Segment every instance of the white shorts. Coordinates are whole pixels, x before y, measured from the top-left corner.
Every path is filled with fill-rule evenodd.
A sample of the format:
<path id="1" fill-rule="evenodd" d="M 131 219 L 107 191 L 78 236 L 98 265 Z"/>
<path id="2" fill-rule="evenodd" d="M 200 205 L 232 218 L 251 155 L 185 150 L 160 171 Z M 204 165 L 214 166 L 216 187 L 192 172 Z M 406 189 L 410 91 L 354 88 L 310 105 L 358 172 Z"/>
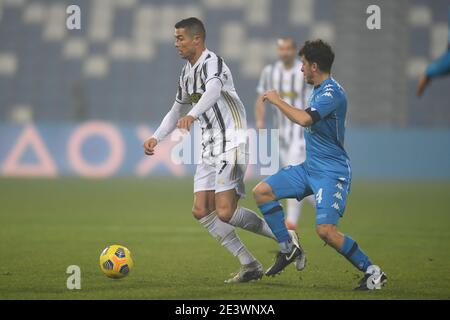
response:
<path id="1" fill-rule="evenodd" d="M 289 148 L 282 150 L 280 148 L 280 157 L 281 167 L 285 167 L 289 165 L 297 165 L 303 163 L 306 159 L 306 154 L 305 143 L 303 142 L 297 142 L 290 145 Z"/>
<path id="2" fill-rule="evenodd" d="M 197 165 L 194 180 L 194 193 L 201 191 L 209 191 L 214 190 L 216 193 L 234 189 L 241 198 L 245 197 L 245 191 L 244 178 L 247 167 L 248 159 L 248 154 L 246 149 L 246 145 L 241 145 L 215 157 L 211 158 L 203 158 L 201 163 Z"/>

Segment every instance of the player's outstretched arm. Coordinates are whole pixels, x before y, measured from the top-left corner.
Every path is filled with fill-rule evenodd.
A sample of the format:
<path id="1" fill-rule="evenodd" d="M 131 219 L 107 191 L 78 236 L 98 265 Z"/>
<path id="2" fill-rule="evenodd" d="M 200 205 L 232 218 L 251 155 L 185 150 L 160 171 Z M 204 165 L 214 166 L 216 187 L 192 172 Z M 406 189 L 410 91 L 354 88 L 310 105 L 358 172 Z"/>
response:
<path id="1" fill-rule="evenodd" d="M 427 68 L 424 74 L 420 77 L 416 87 L 416 92 L 418 96 L 421 96 L 426 88 L 430 83 L 432 79 L 450 74 L 450 49 L 437 59 L 432 62 Z"/>
<path id="2" fill-rule="evenodd" d="M 172 107 L 163 119 L 160 125 L 153 135 L 145 141 L 143 146 L 145 154 L 150 155 L 154 155 L 154 149 L 158 143 L 158 142 L 162 140 L 176 128 L 177 121 L 185 114 L 186 105 L 180 103 L 175 101 Z"/>
<path id="3" fill-rule="evenodd" d="M 282 113 L 286 115 L 290 120 L 304 127 L 310 126 L 313 122 L 312 116 L 305 111 L 294 107 L 290 105 L 281 99 L 276 90 L 270 90 L 264 93 L 264 101 L 268 101 L 278 107 Z"/>
<path id="4" fill-rule="evenodd" d="M 177 126 L 180 130 L 181 129 L 189 130 L 194 120 L 195 120 L 212 107 L 219 99 L 221 94 L 222 84 L 221 80 L 217 78 L 213 78 L 207 82 L 205 86 L 205 91 L 202 95 L 198 102 L 185 117 L 183 117 L 178 121 Z"/>

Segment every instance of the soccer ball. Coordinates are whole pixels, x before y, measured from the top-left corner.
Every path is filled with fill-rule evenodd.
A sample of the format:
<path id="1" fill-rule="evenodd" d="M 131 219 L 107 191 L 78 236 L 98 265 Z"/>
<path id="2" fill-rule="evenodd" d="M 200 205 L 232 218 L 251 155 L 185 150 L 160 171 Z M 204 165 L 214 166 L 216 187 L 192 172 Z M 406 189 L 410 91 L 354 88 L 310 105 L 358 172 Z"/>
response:
<path id="1" fill-rule="evenodd" d="M 103 272 L 107 277 L 117 279 L 127 276 L 133 267 L 134 263 L 129 250 L 125 246 L 119 245 L 112 245 L 105 248 L 102 252 L 100 256 L 100 267 Z"/>

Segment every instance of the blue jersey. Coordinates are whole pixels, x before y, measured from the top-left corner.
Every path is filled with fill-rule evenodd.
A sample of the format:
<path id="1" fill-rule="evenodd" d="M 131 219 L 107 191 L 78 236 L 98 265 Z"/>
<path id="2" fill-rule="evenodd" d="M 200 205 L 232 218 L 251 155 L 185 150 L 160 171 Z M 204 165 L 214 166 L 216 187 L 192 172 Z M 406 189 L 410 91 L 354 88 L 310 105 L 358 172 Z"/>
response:
<path id="1" fill-rule="evenodd" d="M 344 148 L 345 120 L 347 108 L 347 101 L 346 94 L 342 87 L 331 77 L 330 77 L 314 88 L 309 100 L 310 111 L 313 116 L 314 123 L 305 129 L 306 155 L 305 168 L 311 174 L 317 173 L 340 178 L 351 179 L 351 171 L 349 158 Z"/>

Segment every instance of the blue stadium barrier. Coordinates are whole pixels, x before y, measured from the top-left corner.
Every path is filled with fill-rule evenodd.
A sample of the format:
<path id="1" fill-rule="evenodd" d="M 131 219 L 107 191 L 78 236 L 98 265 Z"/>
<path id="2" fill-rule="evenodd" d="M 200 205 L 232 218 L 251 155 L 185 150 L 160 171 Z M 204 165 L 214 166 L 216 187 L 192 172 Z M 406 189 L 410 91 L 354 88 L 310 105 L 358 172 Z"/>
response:
<path id="1" fill-rule="evenodd" d="M 151 157 L 144 156 L 142 146 L 144 139 L 152 134 L 152 127 L 147 125 L 121 124 L 97 121 L 59 124 L 44 123 L 24 125 L 0 124 L 0 176 L 45 176 L 49 177 L 64 176 L 108 177 L 113 176 L 135 176 L 146 177 L 154 175 L 179 176 L 188 176 L 193 174 L 194 166 L 181 163 L 181 158 L 175 158 L 180 162 L 175 164 L 171 155 L 176 154 L 177 141 L 165 140 L 159 147 L 157 156 Z M 345 144 L 351 159 L 354 179 L 418 179 L 445 180 L 450 178 L 450 130 L 370 129 L 353 128 L 347 130 Z M 249 176 L 258 177 L 262 164 L 250 165 Z"/>

